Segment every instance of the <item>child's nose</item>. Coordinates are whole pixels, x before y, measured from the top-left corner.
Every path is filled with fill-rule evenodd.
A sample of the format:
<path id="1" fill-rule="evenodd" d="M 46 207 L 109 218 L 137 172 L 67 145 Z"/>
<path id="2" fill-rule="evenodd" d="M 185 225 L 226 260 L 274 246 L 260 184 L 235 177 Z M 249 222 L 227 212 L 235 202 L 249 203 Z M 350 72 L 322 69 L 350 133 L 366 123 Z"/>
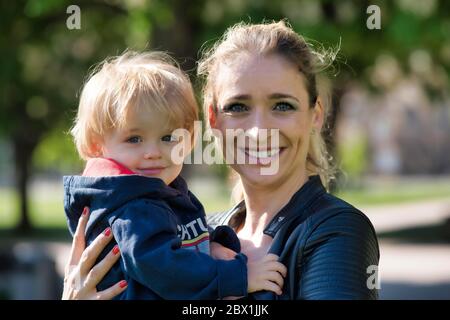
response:
<path id="1" fill-rule="evenodd" d="M 147 146 L 144 156 L 147 159 L 156 159 L 161 158 L 161 152 L 158 146 L 154 144 Z"/>

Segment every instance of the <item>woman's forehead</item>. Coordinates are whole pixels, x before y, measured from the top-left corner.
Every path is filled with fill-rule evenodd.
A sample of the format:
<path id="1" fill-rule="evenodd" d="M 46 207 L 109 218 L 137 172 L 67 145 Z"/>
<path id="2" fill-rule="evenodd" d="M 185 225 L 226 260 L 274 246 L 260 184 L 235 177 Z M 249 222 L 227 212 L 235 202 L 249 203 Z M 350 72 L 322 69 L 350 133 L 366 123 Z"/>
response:
<path id="1" fill-rule="evenodd" d="M 262 56 L 253 56 L 243 55 L 241 58 L 237 59 L 231 64 L 227 63 L 219 67 L 216 80 L 216 94 L 221 96 L 221 98 L 226 99 L 237 96 L 242 96 L 263 93 L 270 96 L 274 93 L 283 93 L 291 95 L 302 95 L 307 94 L 303 75 L 294 65 L 278 55 Z"/>

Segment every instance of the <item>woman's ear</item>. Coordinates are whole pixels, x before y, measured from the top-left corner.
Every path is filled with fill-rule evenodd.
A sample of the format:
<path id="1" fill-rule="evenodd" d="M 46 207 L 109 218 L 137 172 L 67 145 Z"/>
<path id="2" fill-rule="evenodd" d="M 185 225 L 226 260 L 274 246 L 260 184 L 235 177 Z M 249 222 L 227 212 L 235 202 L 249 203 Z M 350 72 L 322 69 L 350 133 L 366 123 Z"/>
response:
<path id="1" fill-rule="evenodd" d="M 216 113 L 214 109 L 213 105 L 209 105 L 208 110 L 208 117 L 209 123 L 211 128 L 216 128 Z"/>
<path id="2" fill-rule="evenodd" d="M 324 122 L 325 111 L 323 105 L 322 101 L 320 97 L 317 97 L 315 105 L 313 111 L 312 125 L 316 130 L 316 131 L 320 132 Z"/>

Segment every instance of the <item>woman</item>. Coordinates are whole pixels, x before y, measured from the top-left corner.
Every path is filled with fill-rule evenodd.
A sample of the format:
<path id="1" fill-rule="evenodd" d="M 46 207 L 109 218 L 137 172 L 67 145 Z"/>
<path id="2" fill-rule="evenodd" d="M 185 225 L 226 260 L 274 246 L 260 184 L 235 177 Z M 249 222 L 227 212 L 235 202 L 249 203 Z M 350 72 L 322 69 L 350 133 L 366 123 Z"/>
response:
<path id="1" fill-rule="evenodd" d="M 247 256 L 249 261 L 256 260 L 268 252 L 277 254 L 289 270 L 280 299 L 377 299 L 378 293 L 369 280 L 371 275 L 367 272 L 378 265 L 379 253 L 377 238 L 372 225 L 365 215 L 352 206 L 328 193 L 326 187 L 332 175 L 324 142 L 321 133 L 325 117 L 325 111 L 316 87 L 316 71 L 318 67 L 314 54 L 305 41 L 283 22 L 269 24 L 251 25 L 239 24 L 229 29 L 224 36 L 203 58 L 199 65 L 199 74 L 205 76 L 204 105 L 209 124 L 214 129 L 219 130 L 224 138 L 224 146 L 228 144 L 226 130 L 241 129 L 256 132 L 262 129 L 278 129 L 278 147 L 252 148 L 233 144 L 236 152 L 243 152 L 247 161 L 242 164 L 234 162 L 230 167 L 239 175 L 239 185 L 242 199 L 232 210 L 212 216 L 209 223 L 213 225 L 227 224 L 236 231 L 241 243 L 241 251 Z M 96 293 L 95 286 L 117 258 L 112 253 L 92 269 L 93 263 L 110 237 L 102 236 L 84 251 L 84 218 L 82 218 L 74 244 L 65 283 L 64 298 L 111 298 L 125 289 L 118 284 L 104 292 Z M 277 162 L 278 170 L 272 175 L 262 175 L 260 170 L 273 161 Z M 275 299 L 274 295 L 267 292 L 260 292 L 249 297 L 257 299 Z M 77 287 L 75 279 L 81 279 Z M 224 147 L 224 153 L 231 152 Z"/>

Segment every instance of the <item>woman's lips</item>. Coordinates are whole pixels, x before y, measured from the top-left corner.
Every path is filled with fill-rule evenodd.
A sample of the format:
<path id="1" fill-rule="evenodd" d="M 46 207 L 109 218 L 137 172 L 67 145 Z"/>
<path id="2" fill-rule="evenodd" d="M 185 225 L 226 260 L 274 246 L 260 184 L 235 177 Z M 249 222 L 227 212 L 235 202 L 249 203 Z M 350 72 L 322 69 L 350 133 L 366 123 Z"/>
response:
<path id="1" fill-rule="evenodd" d="M 285 149 L 285 147 L 282 147 L 278 148 L 261 150 L 243 149 L 238 149 L 239 151 L 244 153 L 246 157 L 246 161 L 245 162 L 246 164 L 250 164 L 267 165 L 274 161 L 278 159 Z"/>
<path id="2" fill-rule="evenodd" d="M 148 168 L 143 168 L 137 169 L 138 172 L 144 175 L 148 175 L 152 176 L 153 175 L 157 175 L 161 173 L 165 168 L 166 167 L 152 167 Z"/>

